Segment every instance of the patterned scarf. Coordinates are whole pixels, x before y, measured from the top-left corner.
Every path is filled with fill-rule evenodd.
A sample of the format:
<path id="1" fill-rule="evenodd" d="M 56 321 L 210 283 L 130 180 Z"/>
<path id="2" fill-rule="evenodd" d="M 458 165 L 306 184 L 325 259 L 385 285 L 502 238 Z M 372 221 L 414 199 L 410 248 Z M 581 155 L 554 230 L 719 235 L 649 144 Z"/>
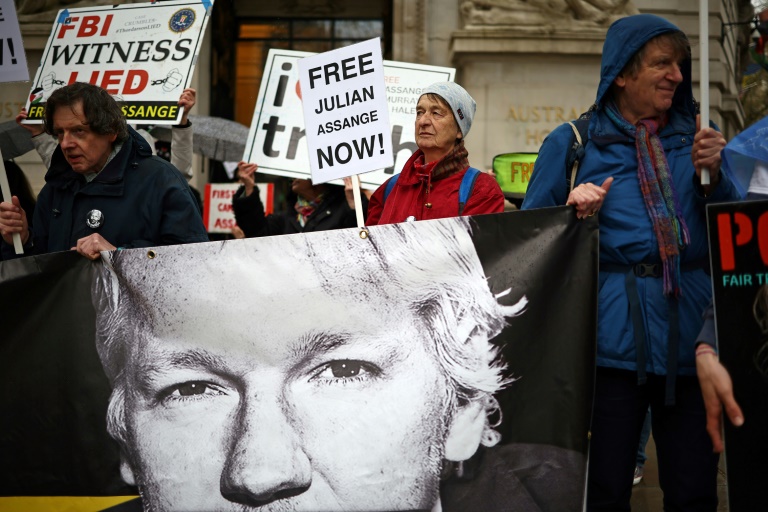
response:
<path id="1" fill-rule="evenodd" d="M 680 296 L 680 251 L 689 245 L 690 237 L 671 177 L 668 162 L 657 131 L 666 124 L 666 117 L 660 120 L 652 119 L 644 119 L 639 121 L 636 126 L 631 125 L 620 113 L 614 103 L 608 103 L 606 113 L 613 123 L 625 134 L 635 139 L 638 163 L 638 177 L 646 208 L 656 236 L 663 268 L 663 283 L 665 296 Z"/>
<path id="2" fill-rule="evenodd" d="M 297 213 L 297 219 L 302 228 L 305 226 L 307 218 L 312 215 L 317 207 L 321 204 L 324 194 L 320 194 L 314 201 L 308 201 L 300 196 L 298 198 L 294 207 Z"/>
<path id="3" fill-rule="evenodd" d="M 453 147 L 442 159 L 429 163 L 425 163 L 423 153 L 413 162 L 413 166 L 416 177 L 421 181 L 423 190 L 425 190 L 425 203 L 429 203 L 429 194 L 432 188 L 431 183 L 432 180 L 438 180 L 447 177 L 464 170 L 469 167 L 468 152 L 464 145 L 464 140 L 460 139 Z"/>

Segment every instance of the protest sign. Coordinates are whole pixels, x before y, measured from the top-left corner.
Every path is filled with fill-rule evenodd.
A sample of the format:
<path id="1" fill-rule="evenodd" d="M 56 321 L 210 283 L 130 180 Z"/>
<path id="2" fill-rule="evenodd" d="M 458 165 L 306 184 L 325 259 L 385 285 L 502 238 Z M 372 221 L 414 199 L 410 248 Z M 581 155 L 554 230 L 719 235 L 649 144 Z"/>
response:
<path id="1" fill-rule="evenodd" d="M 506 153 L 494 156 L 492 164 L 494 175 L 506 197 L 520 198 L 524 197 L 532 174 L 534 170 L 535 161 L 538 155 L 537 153 Z"/>
<path id="2" fill-rule="evenodd" d="M 121 102 L 123 113 L 129 122 L 160 124 L 178 124 L 183 113 L 178 104 L 179 96 L 191 81 L 205 29 L 214 0 L 172 0 L 174 1 L 65 9 L 58 12 L 26 105 L 29 122 L 43 122 L 46 100 L 58 88 L 76 82 L 87 82 L 104 88 Z"/>
<path id="3" fill-rule="evenodd" d="M 4 314 L 4 332 L 0 346 L 0 454 L 0 509 L 42 511 L 43 496 L 71 496 L 70 509 L 77 496 L 137 496 L 134 508 L 173 510 L 227 510 L 254 504 L 256 494 L 269 497 L 272 508 L 303 510 L 432 510 L 438 496 L 443 511 L 551 510 L 581 512 L 584 494 L 595 357 L 598 235 L 596 218 L 578 221 L 572 208 L 563 207 L 370 227 L 370 238 L 361 239 L 356 228 L 281 236 L 115 251 L 96 264 L 71 251 L 0 262 L 0 309 Z M 323 478 L 335 482 L 331 493 Z M 68 498 L 58 498 L 62 510 Z"/>
<path id="4" fill-rule="evenodd" d="M 762 486 L 768 477 L 768 469 L 763 462 L 768 449 L 768 439 L 765 434 L 768 430 L 768 201 L 748 201 L 736 203 L 709 204 L 707 210 L 717 337 L 720 361 L 731 374 L 734 395 L 743 412 L 745 421 L 739 428 L 734 427 L 727 418 L 723 419 L 724 424 L 729 510 L 733 512 L 751 512 L 765 508 L 765 492 Z"/>
<path id="5" fill-rule="evenodd" d="M 268 53 L 243 160 L 259 164 L 259 172 L 294 178 L 311 178 L 310 163 L 305 136 L 305 128 L 301 98 L 299 94 L 298 60 L 316 54 L 287 50 L 271 49 Z M 449 68 L 384 60 L 384 75 L 389 113 L 394 165 L 361 175 L 360 179 L 363 187 L 375 189 L 395 173 L 399 173 L 407 160 L 417 148 L 415 141 L 415 108 L 422 89 L 435 82 L 454 80 L 455 69 Z M 332 183 L 342 184 L 341 179 Z"/>
<path id="6" fill-rule="evenodd" d="M 19 24 L 13 0 L 0 0 L 0 82 L 29 81 L 29 75 L 25 53 Z"/>
<path id="7" fill-rule="evenodd" d="M 232 199 L 240 185 L 236 183 L 206 183 L 205 188 L 203 219 L 207 232 L 212 233 L 230 233 L 236 224 L 232 203 Z M 261 202 L 264 207 L 264 216 L 273 213 L 274 195 L 274 183 L 256 183 Z"/>
<path id="8" fill-rule="evenodd" d="M 309 159 L 313 183 L 318 184 L 392 165 L 392 148 L 386 97 L 380 38 L 366 41 L 299 60 L 300 88 L 305 124 Z"/>

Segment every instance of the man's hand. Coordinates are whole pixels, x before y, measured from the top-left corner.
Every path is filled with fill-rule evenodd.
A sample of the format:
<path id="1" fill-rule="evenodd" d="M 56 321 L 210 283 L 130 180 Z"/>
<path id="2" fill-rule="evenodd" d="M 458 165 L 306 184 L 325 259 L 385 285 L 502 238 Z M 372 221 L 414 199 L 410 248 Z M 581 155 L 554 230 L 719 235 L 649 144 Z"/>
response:
<path id="1" fill-rule="evenodd" d="M 22 108 L 20 112 L 16 116 L 15 120 L 17 124 L 28 131 L 32 137 L 42 134 L 44 131 L 44 124 L 22 124 L 23 121 L 26 120 L 28 116 L 25 108 Z"/>
<path id="2" fill-rule="evenodd" d="M 712 441 L 714 452 L 721 453 L 724 448 L 722 437 L 722 408 L 724 408 L 732 424 L 738 427 L 744 423 L 744 416 L 733 395 L 732 382 L 727 370 L 722 365 L 714 353 L 710 351 L 696 355 L 697 374 L 702 392 L 707 418 L 706 429 Z"/>
<path id="3" fill-rule="evenodd" d="M 13 234 L 20 234 L 22 244 L 26 243 L 29 237 L 29 232 L 26 212 L 21 207 L 20 202 L 17 196 L 12 196 L 11 202 L 0 202 L 0 234 L 5 242 L 9 244 L 13 244 Z"/>
<path id="4" fill-rule="evenodd" d="M 566 205 L 572 205 L 576 207 L 577 218 L 581 219 L 597 214 L 603 203 L 604 199 L 610 188 L 614 178 L 609 176 L 600 186 L 589 183 L 581 184 L 573 189 L 569 195 L 567 200 Z"/>
<path id="5" fill-rule="evenodd" d="M 196 103 L 196 90 L 192 88 L 186 88 L 182 93 L 178 102 L 178 105 L 183 108 L 183 113 L 180 124 L 185 126 L 188 122 L 188 117 L 189 113 Z"/>
<path id="6" fill-rule="evenodd" d="M 76 247 L 71 248 L 92 261 L 100 258 L 100 251 L 109 250 L 114 250 L 117 248 L 107 241 L 98 233 L 94 233 L 86 237 L 78 239 Z"/>
<path id="7" fill-rule="evenodd" d="M 236 224 L 231 230 L 232 236 L 236 239 L 242 239 L 246 238 L 244 231 L 238 226 Z"/>
<path id="8" fill-rule="evenodd" d="M 720 180 L 721 152 L 726 145 L 726 141 L 723 135 L 710 127 L 700 128 L 700 115 L 696 116 L 696 133 L 691 153 L 692 161 L 697 175 L 700 179 L 702 168 L 708 168 L 710 175 L 710 185 L 705 185 L 704 190 L 707 195 L 711 192 Z"/>
<path id="9" fill-rule="evenodd" d="M 244 161 L 239 161 L 237 169 L 237 174 L 239 181 L 245 186 L 245 196 L 248 197 L 253 193 L 255 186 L 255 173 L 258 168 L 258 165 L 254 163 L 248 163 Z"/>

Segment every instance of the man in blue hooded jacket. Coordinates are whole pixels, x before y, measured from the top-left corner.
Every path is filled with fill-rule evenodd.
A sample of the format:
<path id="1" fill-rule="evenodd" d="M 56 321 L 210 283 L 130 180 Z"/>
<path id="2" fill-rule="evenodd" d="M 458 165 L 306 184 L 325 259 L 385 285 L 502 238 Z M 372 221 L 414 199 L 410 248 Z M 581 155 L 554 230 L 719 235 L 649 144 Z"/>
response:
<path id="1" fill-rule="evenodd" d="M 39 254 L 74 249 L 89 259 L 99 258 L 100 251 L 209 241 L 200 214 L 186 180 L 171 164 L 153 155 L 148 143 L 134 130 L 128 126 L 117 102 L 102 88 L 86 83 L 74 83 L 56 90 L 47 100 L 45 119 L 46 131 L 57 138 L 58 146 L 55 151 L 34 211 L 33 229 L 29 229 L 28 216 L 33 212 L 25 212 L 15 196 L 9 201 L 0 203 L 0 233 L 7 244 L 1 244 L 4 257 L 14 255 L 10 247 L 13 234 L 18 233 L 25 248 L 25 254 Z"/>
<path id="2" fill-rule="evenodd" d="M 588 140 L 571 193 L 566 185 L 565 157 L 575 137 L 568 123 L 555 129 L 543 143 L 522 209 L 569 204 L 574 205 L 579 219 L 599 213 L 600 249 L 597 362 L 587 497 L 588 510 L 629 511 L 636 452 L 643 420 L 650 404 L 665 510 L 714 512 L 717 507 L 717 460 L 705 428 L 705 412 L 695 373 L 695 340 L 701 325 L 701 314 L 711 298 L 705 208 L 707 202 L 740 199 L 730 177 L 720 170 L 720 153 L 726 141 L 714 128 L 698 128 L 697 105 L 692 95 L 690 48 L 686 37 L 677 27 L 660 17 L 644 14 L 618 19 L 608 30 L 603 49 L 600 84 L 589 123 Z M 710 169 L 711 185 L 700 185 L 701 168 Z"/>

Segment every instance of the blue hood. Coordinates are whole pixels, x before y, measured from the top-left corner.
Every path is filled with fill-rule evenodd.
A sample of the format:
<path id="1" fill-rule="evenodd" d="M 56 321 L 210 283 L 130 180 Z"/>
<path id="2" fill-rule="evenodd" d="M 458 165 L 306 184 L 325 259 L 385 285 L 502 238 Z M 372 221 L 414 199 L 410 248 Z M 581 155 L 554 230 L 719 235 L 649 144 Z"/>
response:
<path id="1" fill-rule="evenodd" d="M 640 14 L 619 19 L 612 24 L 607 32 L 603 48 L 601 67 L 601 78 L 595 102 L 601 108 L 614 80 L 629 61 L 648 41 L 662 34 L 674 32 L 682 32 L 677 26 L 658 16 L 649 14 Z M 697 109 L 692 93 L 691 70 L 691 61 L 688 57 L 681 66 L 683 81 L 678 87 L 674 96 L 672 109 L 679 109 L 692 115 L 696 115 Z"/>

